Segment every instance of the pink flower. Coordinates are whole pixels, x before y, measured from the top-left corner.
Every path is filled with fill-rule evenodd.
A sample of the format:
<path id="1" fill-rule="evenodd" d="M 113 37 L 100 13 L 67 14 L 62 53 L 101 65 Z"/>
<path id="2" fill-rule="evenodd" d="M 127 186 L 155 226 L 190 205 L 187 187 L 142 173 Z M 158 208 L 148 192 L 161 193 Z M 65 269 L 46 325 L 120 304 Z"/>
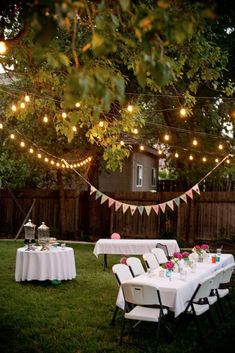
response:
<path id="1" fill-rule="evenodd" d="M 166 261 L 165 267 L 166 265 L 166 269 L 173 270 L 174 266 L 174 263 L 172 261 L 168 261 L 167 263 Z"/>
<path id="2" fill-rule="evenodd" d="M 111 239 L 120 239 L 121 238 L 119 233 L 114 233 L 111 235 Z"/>
<path id="3" fill-rule="evenodd" d="M 200 251 L 201 249 L 202 248 L 198 245 L 197 245 L 194 247 L 196 251 Z"/>
<path id="4" fill-rule="evenodd" d="M 201 247 L 202 250 L 207 251 L 208 251 L 209 247 L 207 244 L 202 244 Z"/>
<path id="5" fill-rule="evenodd" d="M 186 251 L 182 253 L 182 257 L 185 258 L 189 257 L 189 252 Z"/>
<path id="6" fill-rule="evenodd" d="M 179 252 L 174 252 L 173 255 L 173 257 L 179 260 L 181 260 L 183 257 L 181 253 Z"/>

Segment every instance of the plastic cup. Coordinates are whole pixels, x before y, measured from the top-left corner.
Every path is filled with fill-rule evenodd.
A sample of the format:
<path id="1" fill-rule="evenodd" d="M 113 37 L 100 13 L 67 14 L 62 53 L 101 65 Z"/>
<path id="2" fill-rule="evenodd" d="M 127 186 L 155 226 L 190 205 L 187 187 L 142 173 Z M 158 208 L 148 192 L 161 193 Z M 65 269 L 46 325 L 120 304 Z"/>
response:
<path id="1" fill-rule="evenodd" d="M 212 263 L 216 263 L 216 255 L 212 255 L 211 259 Z"/>

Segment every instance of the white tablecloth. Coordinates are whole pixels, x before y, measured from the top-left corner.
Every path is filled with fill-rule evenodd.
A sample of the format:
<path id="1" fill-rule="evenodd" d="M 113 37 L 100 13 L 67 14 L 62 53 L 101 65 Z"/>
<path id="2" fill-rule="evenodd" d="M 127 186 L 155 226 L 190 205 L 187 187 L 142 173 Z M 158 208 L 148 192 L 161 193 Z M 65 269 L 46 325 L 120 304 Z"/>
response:
<path id="1" fill-rule="evenodd" d="M 99 239 L 96 243 L 93 251 L 94 255 L 98 257 L 98 255 L 103 254 L 109 254 L 132 255 L 141 255 L 146 252 L 151 252 L 152 248 L 156 247 L 157 243 L 165 244 L 167 246 L 169 255 L 172 256 L 175 251 L 179 251 L 179 247 L 177 241 L 174 239 Z"/>
<path id="2" fill-rule="evenodd" d="M 42 251 L 38 248 L 34 251 L 27 251 L 26 248 L 21 248 L 17 249 L 16 262 L 15 275 L 15 279 L 17 282 L 20 281 L 41 280 L 39 281 L 48 280 L 70 280 L 76 277 L 76 271 L 74 254 L 74 250 L 70 247 L 60 248 L 61 247 L 55 248 L 52 247 L 49 251 Z"/>
<path id="3" fill-rule="evenodd" d="M 153 274 L 150 275 L 146 273 L 142 275 L 136 277 L 128 281 L 134 283 L 138 281 L 144 284 L 150 284 L 154 286 L 160 290 L 161 297 L 163 305 L 165 305 L 170 308 L 170 310 L 174 312 L 176 318 L 181 312 L 183 312 L 186 306 L 187 302 L 191 297 L 201 279 L 205 278 L 210 275 L 218 269 L 227 265 L 234 263 L 234 259 L 232 254 L 221 254 L 221 261 L 214 264 L 211 261 L 203 263 L 197 263 L 197 268 L 194 274 L 188 266 L 186 278 L 185 280 L 180 279 L 180 274 L 173 272 L 171 281 L 165 277 L 160 277 L 159 272 L 161 268 L 156 269 Z M 117 299 L 118 306 L 122 305 L 123 296 L 120 288 Z"/>

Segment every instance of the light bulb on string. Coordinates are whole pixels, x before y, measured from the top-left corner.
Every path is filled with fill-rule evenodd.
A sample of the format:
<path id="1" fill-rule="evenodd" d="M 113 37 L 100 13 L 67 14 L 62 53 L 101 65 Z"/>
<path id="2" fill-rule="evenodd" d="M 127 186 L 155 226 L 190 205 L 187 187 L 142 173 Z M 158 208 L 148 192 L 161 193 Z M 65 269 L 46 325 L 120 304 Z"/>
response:
<path id="1" fill-rule="evenodd" d="M 3 129 L 3 125 L 4 124 L 0 123 L 0 129 Z"/>
<path id="2" fill-rule="evenodd" d="M 226 161 L 227 164 L 230 164 L 230 160 L 228 158 Z"/>
<path id="3" fill-rule="evenodd" d="M 26 105 L 25 104 L 24 102 L 21 102 L 20 106 L 23 110 L 24 109 Z"/>
<path id="4" fill-rule="evenodd" d="M 14 110 L 14 113 L 17 109 L 16 105 L 12 105 L 11 108 L 13 112 Z"/>
<path id="5" fill-rule="evenodd" d="M 162 150 L 158 150 L 158 155 L 162 155 L 163 151 L 162 153 Z"/>
<path id="6" fill-rule="evenodd" d="M 136 128 L 134 128 L 133 131 L 134 134 L 138 134 L 138 129 Z"/>
<path id="7" fill-rule="evenodd" d="M 191 154 L 189 157 L 189 160 L 193 160 L 194 158 Z"/>
<path id="8" fill-rule="evenodd" d="M 218 163 L 219 161 L 218 157 L 217 159 L 216 157 L 215 162 Z"/>
<path id="9" fill-rule="evenodd" d="M 60 163 L 58 161 L 56 164 L 57 167 L 60 167 Z"/>
<path id="10" fill-rule="evenodd" d="M 77 132 L 77 127 L 75 126 L 73 126 L 72 129 L 73 132 Z"/>
<path id="11" fill-rule="evenodd" d="M 206 162 L 208 160 L 206 159 L 208 158 L 204 157 L 202 159 L 203 162 Z"/>
<path id="12" fill-rule="evenodd" d="M 42 157 L 43 156 L 39 153 L 38 152 L 37 156 L 40 160 Z"/>
<path id="13" fill-rule="evenodd" d="M 144 146 L 142 145 L 141 144 L 139 148 L 142 152 L 144 150 Z"/>
<path id="14" fill-rule="evenodd" d="M 66 119 L 65 118 L 67 117 L 67 113 L 66 112 L 62 112 L 62 118 Z"/>
<path id="15" fill-rule="evenodd" d="M 44 160 L 46 163 L 49 161 L 47 157 L 45 157 Z"/>
<path id="16" fill-rule="evenodd" d="M 223 145 L 221 144 L 219 144 L 218 148 L 221 150 L 223 150 Z"/>
<path id="17" fill-rule="evenodd" d="M 0 54 L 2 55 L 6 53 L 7 49 L 6 43 L 4 41 L 0 41 Z"/>
<path id="18" fill-rule="evenodd" d="M 25 147 L 25 143 L 26 142 L 22 141 L 21 140 L 20 145 L 22 148 Z"/>
<path id="19" fill-rule="evenodd" d="M 194 138 L 192 143 L 195 147 L 196 146 L 198 145 L 198 141 Z"/>
<path id="20" fill-rule="evenodd" d="M 167 141 L 169 141 L 170 137 L 169 134 L 165 134 L 164 136 L 164 140 Z"/>
<path id="21" fill-rule="evenodd" d="M 186 109 L 185 108 L 181 108 L 180 111 L 180 116 L 182 117 L 186 117 L 187 113 Z"/>
<path id="22" fill-rule="evenodd" d="M 121 140 L 120 143 L 121 146 L 124 146 L 125 144 L 123 140 Z"/>
<path id="23" fill-rule="evenodd" d="M 104 122 L 102 121 L 99 122 L 99 127 L 103 127 L 104 126 Z"/>
<path id="24" fill-rule="evenodd" d="M 29 95 L 25 95 L 24 99 L 26 103 L 27 101 L 27 103 L 30 102 L 30 96 Z"/>
<path id="25" fill-rule="evenodd" d="M 48 123 L 49 120 L 46 114 L 43 118 L 43 122 L 46 123 Z"/>
<path id="26" fill-rule="evenodd" d="M 50 161 L 51 165 L 54 165 L 55 164 L 54 160 L 52 160 Z"/>
<path id="27" fill-rule="evenodd" d="M 33 154 L 34 152 L 33 148 L 30 148 L 29 151 L 29 153 Z"/>
<path id="28" fill-rule="evenodd" d="M 76 102 L 75 105 L 76 108 L 79 108 L 81 106 L 80 102 Z"/>
<path id="29" fill-rule="evenodd" d="M 15 139 L 15 135 L 12 133 L 11 135 L 10 133 L 10 138 L 13 139 Z"/>
<path id="30" fill-rule="evenodd" d="M 127 111 L 131 113 L 132 111 L 133 113 L 133 106 L 129 104 L 127 107 Z"/>
<path id="31" fill-rule="evenodd" d="M 179 158 L 179 154 L 177 152 L 174 154 L 175 158 Z"/>

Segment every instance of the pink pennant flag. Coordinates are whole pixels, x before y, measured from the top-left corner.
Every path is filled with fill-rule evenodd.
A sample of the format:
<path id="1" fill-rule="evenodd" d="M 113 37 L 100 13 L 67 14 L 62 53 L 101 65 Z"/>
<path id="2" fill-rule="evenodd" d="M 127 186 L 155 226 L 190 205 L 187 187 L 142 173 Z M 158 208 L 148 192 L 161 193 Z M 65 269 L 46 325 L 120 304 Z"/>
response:
<path id="1" fill-rule="evenodd" d="M 159 210 L 159 205 L 153 205 L 152 207 L 156 214 L 158 214 Z"/>
<path id="2" fill-rule="evenodd" d="M 163 213 L 165 212 L 166 204 L 167 203 L 163 203 L 159 204 L 159 205 Z"/>
<path id="3" fill-rule="evenodd" d="M 128 209 L 130 205 L 128 204 L 123 203 L 122 205 L 123 213 L 125 213 Z"/>
<path id="4" fill-rule="evenodd" d="M 132 205 L 130 205 L 131 214 L 133 215 L 134 214 L 137 207 L 138 206 Z"/>
<path id="5" fill-rule="evenodd" d="M 117 211 L 122 205 L 122 203 L 118 201 L 115 201 L 115 211 Z"/>
<path id="6" fill-rule="evenodd" d="M 198 184 L 195 185 L 195 187 L 194 185 L 192 189 L 197 193 L 200 194 L 200 190 Z"/>
<path id="7" fill-rule="evenodd" d="M 181 199 L 186 203 L 187 203 L 187 195 L 185 193 L 181 195 L 180 198 Z"/>
<path id="8" fill-rule="evenodd" d="M 171 200 L 167 202 L 167 205 L 172 209 L 170 210 L 174 210 L 174 207 L 173 200 Z"/>
<path id="9" fill-rule="evenodd" d="M 115 200 L 111 198 L 108 198 L 108 207 L 110 207 L 114 204 Z"/>
<path id="10" fill-rule="evenodd" d="M 101 198 L 101 202 L 99 203 L 103 204 L 107 199 L 108 201 L 108 196 L 104 194 L 103 194 Z"/>
<path id="11" fill-rule="evenodd" d="M 97 189 L 91 185 L 90 190 L 90 194 L 93 194 Z"/>
<path id="12" fill-rule="evenodd" d="M 193 198 L 193 194 L 192 189 L 188 190 L 186 193 L 192 200 Z"/>
<path id="13" fill-rule="evenodd" d="M 145 206 L 145 210 L 148 216 L 149 216 L 152 208 L 151 206 Z"/>

